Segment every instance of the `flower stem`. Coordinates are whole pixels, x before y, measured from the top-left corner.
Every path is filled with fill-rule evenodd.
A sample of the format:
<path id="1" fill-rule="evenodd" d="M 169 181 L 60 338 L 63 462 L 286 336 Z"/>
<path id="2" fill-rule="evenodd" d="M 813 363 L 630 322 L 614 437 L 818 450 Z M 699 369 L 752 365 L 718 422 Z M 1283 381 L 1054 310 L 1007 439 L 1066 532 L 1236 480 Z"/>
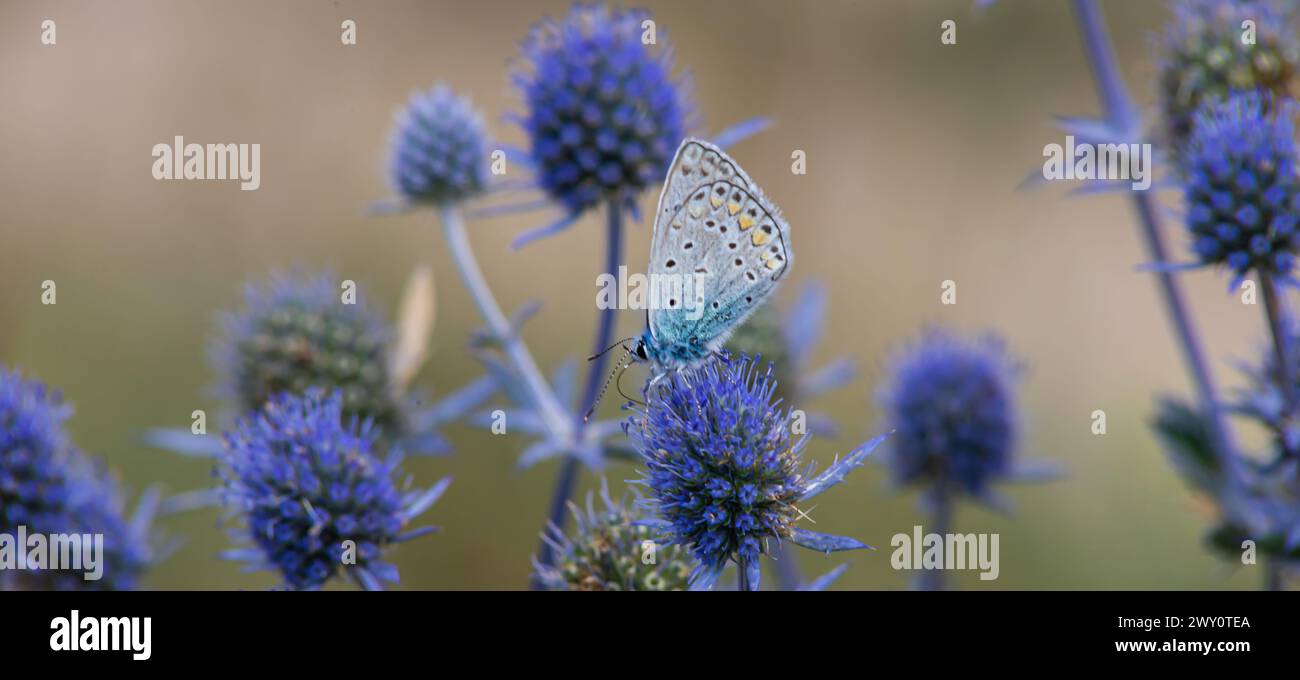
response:
<path id="1" fill-rule="evenodd" d="M 440 208 L 440 217 L 446 242 L 463 281 L 493 336 L 501 343 L 504 353 L 523 381 L 539 414 L 553 437 L 560 441 L 571 441 L 573 437 L 573 426 L 571 417 L 558 401 L 527 348 L 515 332 L 493 295 L 480 269 L 467 237 L 460 209 L 452 204 Z"/>
<path id="2" fill-rule="evenodd" d="M 1283 400 L 1283 408 L 1281 440 L 1288 457 L 1295 455 L 1288 433 L 1290 421 L 1297 413 L 1300 402 L 1297 398 L 1295 367 L 1292 357 L 1289 337 L 1287 332 L 1288 320 L 1284 301 L 1280 295 L 1276 282 L 1269 274 L 1260 272 L 1258 278 L 1263 294 L 1265 311 L 1273 343 L 1276 374 Z"/>
<path id="3" fill-rule="evenodd" d="M 579 460 L 574 456 L 565 456 L 557 477 L 550 504 L 549 517 L 550 523 L 562 530 L 567 523 L 568 515 L 566 507 L 574 492 L 579 472 Z M 614 200 L 607 203 L 607 232 L 605 261 L 602 272 L 616 275 L 622 259 L 622 207 Z M 601 354 L 590 362 L 585 386 L 577 412 L 576 430 L 581 431 L 584 426 L 581 414 L 591 407 L 605 375 L 608 359 L 607 355 Z M 597 355 L 611 343 L 618 309 L 611 307 L 599 310 L 598 325 L 592 345 L 592 355 Z M 555 558 L 550 544 L 542 540 L 538 550 L 538 562 L 545 566 L 550 566 Z M 535 580 L 532 587 L 538 586 Z"/>
<path id="4" fill-rule="evenodd" d="M 1170 272 L 1160 272 L 1156 274 L 1167 311 L 1181 345 L 1185 362 L 1194 382 L 1203 411 L 1208 419 L 1215 450 L 1228 485 L 1236 486 L 1235 449 L 1217 395 L 1216 389 L 1180 287 Z M 1140 129 L 1137 111 L 1119 73 L 1112 48 L 1096 2 L 1092 0 L 1074 0 L 1074 7 L 1088 59 L 1110 126 L 1117 130 L 1132 131 Z M 1152 193 L 1148 191 L 1131 191 L 1130 195 L 1133 200 L 1150 260 L 1155 263 L 1168 262 L 1167 249 L 1163 241 L 1160 218 Z"/>
<path id="5" fill-rule="evenodd" d="M 1265 565 L 1265 581 L 1262 589 L 1269 591 L 1283 591 L 1282 569 L 1282 565 L 1277 558 L 1267 558 Z"/>
<path id="6" fill-rule="evenodd" d="M 941 478 L 935 488 L 931 498 L 933 513 L 928 533 L 936 534 L 946 546 L 946 536 L 951 527 L 953 510 L 952 496 L 948 491 L 944 482 Z M 932 570 L 922 569 L 917 580 L 918 589 L 924 591 L 942 591 L 946 589 L 945 580 L 942 563 L 939 569 Z M 921 568 L 921 565 L 913 565 L 913 568 Z"/>

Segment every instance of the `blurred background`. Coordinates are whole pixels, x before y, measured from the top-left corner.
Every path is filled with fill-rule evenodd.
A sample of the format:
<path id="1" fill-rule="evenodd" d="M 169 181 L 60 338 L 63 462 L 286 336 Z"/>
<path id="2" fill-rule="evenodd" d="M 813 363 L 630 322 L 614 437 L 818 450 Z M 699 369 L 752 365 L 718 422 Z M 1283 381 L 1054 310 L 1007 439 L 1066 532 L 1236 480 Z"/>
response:
<path id="1" fill-rule="evenodd" d="M 1066 2 L 1001 2 L 980 13 L 968 1 L 644 2 L 676 51 L 678 67 L 692 72 L 706 133 L 756 115 L 774 117 L 777 126 L 731 149 L 791 222 L 798 261 L 777 299 L 788 304 L 803 282 L 819 278 L 830 290 L 828 329 L 817 360 L 851 356 L 862 370 L 850 386 L 806 406 L 836 418 L 842 438 L 813 440 L 805 455 L 826 464 L 882 429 L 874 397 L 893 352 L 927 324 L 1000 332 L 1029 367 L 1020 396 L 1023 456 L 1063 461 L 1069 477 L 1051 484 L 1003 488 L 1018 506 L 1008 517 L 965 504 L 957 511 L 956 530 L 1001 533 L 1001 578 L 981 583 L 974 572 L 954 574 L 954 587 L 986 589 L 1161 589 L 1258 587 L 1261 567 L 1231 569 L 1201 545 L 1209 519 L 1166 462 L 1148 427 L 1157 394 L 1191 392 L 1151 277 L 1134 270 L 1145 258 L 1125 197 L 1069 198 L 1064 187 L 1016 188 L 1042 162 L 1043 145 L 1063 140 L 1050 126 L 1051 114 L 1095 115 L 1099 108 Z M 7 0 L 0 13 L 0 360 L 60 388 L 77 409 L 69 427 L 80 446 L 105 457 L 135 492 L 153 483 L 178 492 L 212 484 L 210 463 L 145 447 L 140 433 L 151 426 L 188 426 L 192 409 L 220 412 L 207 355 L 218 311 L 239 305 L 243 283 L 295 265 L 352 279 L 391 317 L 411 268 L 429 262 L 436 271 L 438 315 L 432 356 L 416 384 L 441 394 L 479 375 L 463 346 L 480 321 L 448 260 L 431 211 L 381 219 L 364 216 L 366 205 L 389 195 L 384 170 L 393 115 L 412 92 L 440 81 L 473 96 L 497 138 L 523 147 L 522 134 L 503 117 L 521 106 L 506 77 L 519 42 L 538 17 L 564 15 L 567 2 L 136 1 L 104 3 Z M 404 588 L 523 589 L 559 463 L 515 469 L 523 441 L 455 426 L 452 457 L 407 459 L 407 468 L 423 485 L 454 474 L 454 485 L 425 517 L 443 532 L 395 548 Z M 556 237 L 510 253 L 511 237 L 554 216 L 541 212 L 474 222 L 470 234 L 494 290 L 508 311 L 534 299 L 545 303 L 524 337 L 544 367 L 586 354 L 596 319 L 593 298 L 603 236 L 598 213 Z M 907 588 L 911 574 L 889 568 L 889 537 L 926 521 L 912 493 L 893 492 L 878 461 L 819 499 L 813 515 L 820 531 L 850 535 L 882 548 L 876 552 L 824 557 L 799 550 L 807 574 L 853 562 L 836 589 Z M 229 544 L 213 509 L 166 519 L 162 526 L 184 545 L 144 581 L 152 588 L 266 588 L 276 579 L 215 558 Z M 1226 361 L 1256 355 L 1265 333 L 1258 308 L 1240 305 L 1217 272 L 1183 276 L 1221 384 L 1241 383 Z M 243 193 L 234 182 L 160 182 L 151 178 L 151 148 L 179 134 L 194 142 L 261 143 L 261 189 Z M 1167 17 L 1165 5 L 1152 1 L 1103 5 L 1125 74 L 1140 102 L 1154 102 L 1151 35 Z M 649 225 L 631 226 L 626 261 L 637 272 L 648 254 Z M 630 465 L 614 464 L 606 472 L 617 489 L 636 474 Z M 358 45 L 339 44 L 342 20 L 357 21 Z M 40 23 L 57 21 L 57 47 L 40 45 Z M 957 21 L 958 44 L 940 45 L 940 22 Z M 623 312 L 620 335 L 639 332 L 644 315 Z M 940 305 L 940 283 L 958 284 L 958 305 Z M 1108 435 L 1090 433 L 1093 410 L 1107 411 Z M 40 304 L 42 280 L 58 284 L 58 304 Z M 807 152 L 807 175 L 789 172 L 793 149 Z M 1170 228 L 1171 248 L 1187 253 L 1185 236 Z M 584 472 L 583 493 L 597 478 Z"/>

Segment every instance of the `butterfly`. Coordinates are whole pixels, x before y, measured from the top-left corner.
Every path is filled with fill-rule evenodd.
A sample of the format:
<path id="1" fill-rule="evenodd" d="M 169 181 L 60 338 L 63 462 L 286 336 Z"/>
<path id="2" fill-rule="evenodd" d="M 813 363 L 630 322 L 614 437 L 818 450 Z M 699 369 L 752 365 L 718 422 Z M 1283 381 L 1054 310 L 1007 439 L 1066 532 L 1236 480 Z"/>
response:
<path id="1" fill-rule="evenodd" d="M 625 350 L 616 372 L 630 363 L 650 362 L 656 374 L 651 385 L 672 370 L 681 371 L 718 355 L 732 331 L 769 297 L 792 263 L 789 226 L 740 165 L 714 144 L 695 138 L 686 138 L 679 147 L 670 166 L 656 208 L 648 273 L 652 286 L 665 285 L 658 303 L 647 310 L 647 326 L 640 336 L 620 341 L 609 349 L 634 340 Z"/>

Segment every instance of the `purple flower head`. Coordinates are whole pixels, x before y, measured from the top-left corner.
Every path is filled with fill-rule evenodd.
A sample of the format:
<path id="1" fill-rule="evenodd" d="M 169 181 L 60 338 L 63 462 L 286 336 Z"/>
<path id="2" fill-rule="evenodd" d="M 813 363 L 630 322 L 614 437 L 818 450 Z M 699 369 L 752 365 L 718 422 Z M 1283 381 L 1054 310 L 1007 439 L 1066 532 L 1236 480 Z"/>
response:
<path id="1" fill-rule="evenodd" d="M 381 559 L 387 546 L 430 532 L 432 528 L 408 529 L 408 524 L 427 509 L 450 483 L 447 478 L 428 490 L 409 490 L 409 479 L 400 487 L 394 480 L 402 455 L 395 449 L 384 459 L 373 450 L 376 434 L 369 420 L 359 423 L 355 416 L 345 420 L 342 393 L 310 389 L 303 395 L 284 393 L 270 400 L 260 411 L 244 419 L 225 438 L 225 452 L 218 465 L 222 500 L 243 525 L 238 531 L 250 546 L 226 554 L 278 572 L 289 589 L 317 589 L 341 573 L 367 589 L 381 589 L 380 581 L 398 582 L 397 568 Z"/>
<path id="2" fill-rule="evenodd" d="M 688 546 L 700 564 L 692 576 L 692 589 L 710 589 L 728 562 L 737 562 L 744 587 L 758 589 L 759 557 L 772 551 L 771 541 L 791 540 L 794 544 L 824 552 L 869 547 L 853 539 L 812 532 L 796 526 L 804 514 L 799 504 L 841 481 L 848 472 L 860 464 L 881 439 L 871 441 L 816 476 L 801 460 L 801 450 L 809 438 L 792 434 L 791 415 L 773 397 L 776 386 L 771 367 L 760 370 L 758 360 L 742 356 L 669 373 L 646 387 L 646 403 L 627 420 L 626 428 L 646 467 L 640 482 L 650 490 L 647 506 L 653 508 L 665 541 Z"/>

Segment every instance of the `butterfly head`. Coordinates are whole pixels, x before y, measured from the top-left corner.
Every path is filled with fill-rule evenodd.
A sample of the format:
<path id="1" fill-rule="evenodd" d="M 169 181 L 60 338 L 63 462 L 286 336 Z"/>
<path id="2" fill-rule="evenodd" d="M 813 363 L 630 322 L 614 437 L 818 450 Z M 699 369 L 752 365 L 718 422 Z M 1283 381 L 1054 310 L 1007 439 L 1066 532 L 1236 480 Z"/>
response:
<path id="1" fill-rule="evenodd" d="M 653 340 L 648 330 L 634 341 L 630 348 L 630 357 L 633 363 L 641 363 L 650 361 L 654 358 L 653 346 L 654 348 Z"/>

